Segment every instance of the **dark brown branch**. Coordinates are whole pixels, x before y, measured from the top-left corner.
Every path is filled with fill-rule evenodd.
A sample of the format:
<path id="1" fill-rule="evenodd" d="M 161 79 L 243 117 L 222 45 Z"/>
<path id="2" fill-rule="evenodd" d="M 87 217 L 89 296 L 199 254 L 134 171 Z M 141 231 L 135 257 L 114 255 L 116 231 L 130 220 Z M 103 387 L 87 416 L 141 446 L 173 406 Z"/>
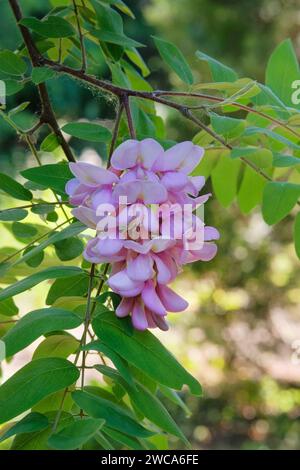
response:
<path id="1" fill-rule="evenodd" d="M 68 161 L 75 161 L 73 154 L 60 129 L 56 120 L 51 104 L 46 85 L 43 83 L 37 85 L 42 106 L 42 109 L 40 119 L 40 123 L 44 123 L 48 124 L 56 135 L 62 147 Z M 10 5 L 17 22 L 26 47 L 28 51 L 30 58 L 33 67 L 39 67 L 42 61 L 42 57 L 36 47 L 33 41 L 30 33 L 28 29 L 19 23 L 23 17 L 19 4 L 17 0 L 9 0 Z"/>

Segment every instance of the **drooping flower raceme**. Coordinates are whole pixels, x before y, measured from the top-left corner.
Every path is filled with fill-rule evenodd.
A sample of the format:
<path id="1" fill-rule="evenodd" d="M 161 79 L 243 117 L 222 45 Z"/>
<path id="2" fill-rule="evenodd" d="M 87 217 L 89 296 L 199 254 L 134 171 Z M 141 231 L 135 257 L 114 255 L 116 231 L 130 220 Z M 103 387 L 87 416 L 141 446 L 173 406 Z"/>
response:
<path id="1" fill-rule="evenodd" d="M 88 241 L 84 254 L 85 259 L 93 263 L 110 263 L 112 267 L 108 283 L 111 289 L 123 298 L 115 313 L 120 317 L 131 315 L 133 326 L 140 330 L 157 327 L 163 330 L 169 329 L 166 320 L 167 312 L 179 312 L 187 309 L 188 303 L 168 286 L 176 277 L 184 264 L 196 261 L 208 261 L 215 256 L 217 248 L 213 240 L 220 238 L 217 229 L 204 225 L 202 209 L 210 194 L 198 196 L 205 182 L 203 176 L 188 176 L 198 164 L 203 156 L 204 150 L 191 142 L 182 142 L 165 151 L 159 143 L 152 139 L 145 139 L 141 141 L 127 140 L 114 150 L 111 160 L 111 166 L 108 170 L 86 163 L 70 163 L 70 168 L 75 177 L 67 183 L 66 191 L 70 198 L 70 203 L 76 207 L 72 211 L 74 216 L 86 225 L 96 231 L 96 236 Z"/>

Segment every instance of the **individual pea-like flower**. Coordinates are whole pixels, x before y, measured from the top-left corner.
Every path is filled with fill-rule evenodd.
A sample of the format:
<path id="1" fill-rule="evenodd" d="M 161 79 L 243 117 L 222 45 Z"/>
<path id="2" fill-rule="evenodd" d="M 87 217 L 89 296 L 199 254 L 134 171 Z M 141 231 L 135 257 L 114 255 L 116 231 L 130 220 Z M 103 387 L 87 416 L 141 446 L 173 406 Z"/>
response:
<path id="1" fill-rule="evenodd" d="M 131 139 L 124 142 L 116 148 L 111 157 L 111 166 L 108 170 L 86 163 L 70 163 L 70 168 L 75 177 L 67 183 L 66 191 L 74 208 L 73 215 L 87 226 L 95 230 L 96 236 L 89 240 L 84 251 L 84 258 L 93 263 L 111 263 L 111 269 L 107 285 L 123 298 L 115 312 L 118 317 L 131 316 L 133 326 L 140 330 L 157 327 L 163 330 L 169 329 L 166 318 L 168 312 L 179 312 L 185 310 L 189 304 L 168 286 L 181 271 L 184 264 L 196 261 L 209 261 L 215 256 L 217 249 L 214 240 L 219 239 L 219 232 L 213 227 L 205 226 L 203 220 L 194 212 L 208 200 L 210 194 L 198 195 L 206 182 L 203 176 L 189 176 L 203 157 L 204 149 L 188 141 L 177 144 L 165 151 L 161 145 L 153 139 L 148 138 L 141 141 Z"/>

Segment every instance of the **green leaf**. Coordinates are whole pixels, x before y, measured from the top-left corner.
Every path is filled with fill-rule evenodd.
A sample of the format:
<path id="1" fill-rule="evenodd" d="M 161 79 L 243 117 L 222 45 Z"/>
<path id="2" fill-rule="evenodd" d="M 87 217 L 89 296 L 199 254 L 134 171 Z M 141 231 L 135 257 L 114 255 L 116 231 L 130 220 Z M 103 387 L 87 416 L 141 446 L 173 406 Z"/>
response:
<path id="1" fill-rule="evenodd" d="M 86 274 L 82 274 L 77 276 L 60 279 L 55 280 L 49 290 L 46 300 L 46 305 L 52 305 L 58 298 L 62 297 L 79 296 L 83 296 L 87 293 L 88 289 L 89 282 L 89 278 Z"/>
<path id="2" fill-rule="evenodd" d="M 50 134 L 46 136 L 44 140 L 41 142 L 40 146 L 40 150 L 44 152 L 52 152 L 57 148 L 58 148 L 60 144 L 57 137 L 54 133 L 50 133 Z M 36 167 L 39 168 L 44 168 L 44 166 L 48 166 L 47 165 L 43 165 L 42 167 Z M 51 174 L 50 176 L 52 177 L 53 175 Z"/>
<path id="3" fill-rule="evenodd" d="M 59 163 L 57 164 L 52 164 L 44 165 L 40 167 L 36 167 L 25 170 L 21 172 L 22 176 L 27 179 L 48 188 L 64 193 L 66 184 L 73 176 L 71 172 L 67 163 Z"/>
<path id="4" fill-rule="evenodd" d="M 26 261 L 25 261 L 27 265 L 34 268 L 39 266 L 42 262 L 44 258 L 44 253 L 43 251 L 39 251 L 38 253 L 32 256 Z M 30 252 L 37 247 L 36 246 L 36 245 L 33 245 L 28 247 L 23 251 L 24 256 L 25 255 Z"/>
<path id="5" fill-rule="evenodd" d="M 233 82 L 237 80 L 238 76 L 234 70 L 225 65 L 213 58 L 198 50 L 196 53 L 197 58 L 208 63 L 212 76 L 213 80 L 216 82 Z"/>
<path id="6" fill-rule="evenodd" d="M 298 257 L 300 260 L 300 214 L 299 212 L 296 216 L 294 224 L 294 238 L 295 250 Z"/>
<path id="7" fill-rule="evenodd" d="M 68 426 L 64 428 L 57 433 L 50 436 L 48 441 L 49 445 L 55 449 L 62 450 L 67 450 L 78 449 L 95 435 L 103 426 L 105 422 L 103 419 L 85 418 L 76 421 Z"/>
<path id="8" fill-rule="evenodd" d="M 262 176 L 256 173 L 253 169 L 246 165 L 244 172 L 242 180 L 239 189 L 237 200 L 241 211 L 246 214 L 250 212 L 254 207 L 261 203 L 262 199 L 263 191 L 266 181 Z"/>
<path id="9" fill-rule="evenodd" d="M 132 39 L 127 37 L 124 33 L 123 26 L 123 21 L 121 15 L 113 9 L 108 6 L 109 5 L 104 5 L 97 1 L 91 0 L 91 2 L 95 10 L 97 18 L 97 23 L 99 27 L 96 31 L 94 28 L 91 32 L 94 36 L 105 42 L 119 45 L 123 47 L 137 47 L 142 46 L 142 44 Z"/>
<path id="10" fill-rule="evenodd" d="M 125 444 L 125 446 L 130 448 L 134 450 L 141 450 L 145 449 L 145 447 L 141 445 L 140 441 L 125 434 L 107 427 L 103 427 L 103 433 L 107 434 L 106 435 L 122 445 L 122 448 Z"/>
<path id="11" fill-rule="evenodd" d="M 0 302 L 0 315 L 8 316 L 10 317 L 16 315 L 18 312 L 19 311 L 13 300 L 13 299 L 10 298 Z M 0 287 L 0 293 L 2 289 Z"/>
<path id="12" fill-rule="evenodd" d="M 13 263 L 12 266 L 15 266 L 23 262 L 27 262 L 30 258 L 35 256 L 42 251 L 48 246 L 52 244 L 56 243 L 62 240 L 67 239 L 73 236 L 75 236 L 82 232 L 86 228 L 83 224 L 79 222 L 75 222 L 59 232 L 53 234 L 47 239 L 42 242 L 37 246 L 36 246 L 31 250 L 25 254 L 18 260 Z"/>
<path id="13" fill-rule="evenodd" d="M 245 128 L 245 120 L 238 119 L 224 116 L 220 116 L 212 112 L 210 115 L 212 127 L 215 132 L 222 135 L 228 139 L 237 137 L 243 133 Z"/>
<path id="14" fill-rule="evenodd" d="M 296 80 L 300 80 L 300 75 L 299 66 L 296 54 L 294 50 L 293 45 L 290 39 L 286 39 L 278 45 L 271 55 L 267 65 L 266 74 L 266 85 L 270 87 L 277 96 L 288 106 L 294 106 L 292 99 L 292 90 L 293 92 L 292 83 Z"/>
<path id="15" fill-rule="evenodd" d="M 273 154 L 269 149 L 257 147 L 235 147 L 231 152 L 231 158 L 234 159 L 241 158 L 245 158 L 253 163 L 260 168 L 267 168 L 272 166 L 273 160 Z"/>
<path id="16" fill-rule="evenodd" d="M 17 199 L 22 200 L 29 201 L 31 200 L 33 196 L 31 192 L 19 183 L 14 179 L 13 179 L 9 176 L 3 173 L 0 173 L 0 190 L 1 190 Z"/>
<path id="17" fill-rule="evenodd" d="M 22 75 L 26 72 L 27 68 L 26 63 L 18 56 L 11 51 L 9 50 L 3 50 L 1 51 L 0 52 L 0 71 L 11 75 Z"/>
<path id="18" fill-rule="evenodd" d="M 300 164 L 300 158 L 295 157 L 274 152 L 273 157 L 273 166 L 276 167 L 288 167 Z"/>
<path id="19" fill-rule="evenodd" d="M 211 174 L 212 183 L 214 192 L 217 198 L 224 207 L 228 207 L 232 203 L 236 196 L 238 189 L 238 178 L 240 170 L 241 165 L 241 161 L 232 161 L 228 156 L 228 151 L 222 153 L 218 161 Z"/>
<path id="20" fill-rule="evenodd" d="M 45 67 L 34 67 L 32 71 L 32 81 L 37 85 L 41 83 L 54 77 L 55 75 L 55 71 L 49 68 Z"/>
<path id="21" fill-rule="evenodd" d="M 10 450 L 51 450 L 47 443 L 52 431 L 57 414 L 57 410 L 54 411 L 45 411 L 44 415 L 48 418 L 49 424 L 47 428 L 41 431 L 24 433 L 16 435 Z M 72 415 L 64 411 L 63 411 L 60 418 L 59 422 L 57 426 L 57 432 L 61 429 L 74 421 L 74 419 Z"/>
<path id="22" fill-rule="evenodd" d="M 51 357 L 61 357 L 66 358 L 75 353 L 79 346 L 79 341 L 71 335 L 66 333 L 61 334 L 52 334 L 46 337 L 38 346 L 33 355 L 32 359 L 35 359 Z"/>
<path id="23" fill-rule="evenodd" d="M 75 34 L 74 28 L 64 19 L 58 16 L 54 16 L 50 15 L 44 19 L 40 20 L 34 17 L 24 18 L 18 23 L 30 29 L 36 33 L 44 37 L 51 38 L 58 38 L 69 37 Z"/>
<path id="24" fill-rule="evenodd" d="M 153 423 L 157 425 L 161 429 L 181 439 L 188 444 L 187 440 L 175 422 L 166 409 L 154 394 L 153 394 L 142 385 L 136 382 L 134 388 L 127 383 L 121 381 L 121 385 L 125 388 L 134 406 L 137 407 L 140 412 Z M 96 366 L 95 368 L 101 372 L 108 375 L 113 379 L 118 380 L 119 378 L 117 372 L 110 368 L 105 366 Z"/>
<path id="25" fill-rule="evenodd" d="M 2 338 L 5 344 L 7 357 L 11 356 L 23 349 L 41 336 L 54 331 L 61 330 L 65 330 L 77 328 L 82 323 L 82 319 L 77 316 L 72 312 L 68 310 L 53 308 L 45 308 L 43 309 L 35 310 L 22 317 Z"/>
<path id="26" fill-rule="evenodd" d="M 25 291 L 46 280 L 55 279 L 78 275 L 82 274 L 84 272 L 81 268 L 77 267 L 69 266 L 60 266 L 56 267 L 50 267 L 42 271 L 38 272 L 15 283 L 2 290 L 0 293 L 0 301 L 18 294 Z"/>
<path id="27" fill-rule="evenodd" d="M 277 223 L 290 213 L 300 196 L 300 184 L 294 184 L 286 182 L 268 182 L 265 187 L 263 197 L 262 211 L 263 217 L 266 223 L 270 225 Z"/>
<path id="28" fill-rule="evenodd" d="M 300 145 L 299 145 L 295 143 L 283 136 L 267 128 L 251 127 L 247 127 L 244 133 L 245 136 L 251 136 L 257 134 L 263 134 L 283 144 L 287 147 L 290 147 L 297 150 L 300 150 Z"/>
<path id="29" fill-rule="evenodd" d="M 77 138 L 94 142 L 109 142 L 111 138 L 111 132 L 106 128 L 98 124 L 85 122 L 75 122 L 66 124 L 62 127 L 62 131 L 72 136 Z"/>
<path id="30" fill-rule="evenodd" d="M 132 48 L 135 47 L 135 48 L 144 46 L 143 45 L 143 44 L 130 38 L 123 34 L 119 34 L 116 32 L 93 29 L 92 28 L 91 33 L 101 41 L 117 45 L 128 48 Z"/>
<path id="31" fill-rule="evenodd" d="M 29 106 L 30 102 L 28 101 L 27 101 L 20 104 L 14 108 L 9 111 L 8 114 L 8 115 L 10 118 L 15 115 L 23 111 Z"/>
<path id="32" fill-rule="evenodd" d="M 126 361 L 117 353 L 108 346 L 102 342 L 98 340 L 93 342 L 86 345 L 83 349 L 88 351 L 93 350 L 101 352 L 107 356 L 113 363 L 125 381 L 129 383 L 131 386 L 135 387 L 135 385 Z"/>
<path id="33" fill-rule="evenodd" d="M 33 225 L 19 222 L 14 222 L 12 225 L 12 232 L 14 236 L 18 239 L 23 239 L 32 238 L 37 235 L 38 231 Z"/>
<path id="34" fill-rule="evenodd" d="M 141 332 L 133 329 L 129 319 L 119 319 L 111 312 L 100 314 L 93 322 L 93 328 L 99 338 L 106 344 L 120 355 L 126 360 L 142 371 L 151 378 L 160 383 L 175 389 L 180 390 L 184 384 L 188 385 L 192 393 L 200 396 L 202 392 L 201 387 L 197 380 L 188 373 L 177 361 L 172 355 L 159 341 L 155 336 L 148 331 Z"/>
<path id="35" fill-rule="evenodd" d="M 108 400 L 84 391 L 74 391 L 72 396 L 76 404 L 81 408 L 89 415 L 95 418 L 105 419 L 107 425 L 112 428 L 133 436 L 142 437 L 150 437 L 153 433 L 142 426 L 129 416 L 121 406 L 115 404 Z"/>
<path id="36" fill-rule="evenodd" d="M 16 80 L 8 79 L 6 80 L 4 80 L 5 86 L 5 90 L 6 96 L 10 96 L 15 94 L 22 90 L 24 86 L 24 84 L 23 83 Z"/>
<path id="37" fill-rule="evenodd" d="M 0 210 L 0 221 L 18 221 L 22 220 L 26 217 L 28 213 L 26 210 L 22 209 L 16 209 L 18 208 L 14 209 Z"/>
<path id="38" fill-rule="evenodd" d="M 49 422 L 47 417 L 41 413 L 32 412 L 27 415 L 17 423 L 13 426 L 0 437 L 0 442 L 1 442 L 9 438 L 13 435 L 40 431 L 48 427 Z"/>
<path id="39" fill-rule="evenodd" d="M 154 40 L 156 46 L 162 58 L 166 63 L 178 76 L 181 80 L 190 85 L 194 84 L 193 83 L 193 76 L 190 68 L 181 51 L 172 43 L 166 41 L 158 37 L 152 36 Z"/>
<path id="40" fill-rule="evenodd" d="M 0 423 L 4 423 L 26 411 L 45 397 L 74 383 L 79 378 L 79 371 L 73 364 L 66 360 L 61 358 L 46 358 L 44 359 L 38 359 L 29 363 L 12 376 L 0 387 Z"/>
<path id="41" fill-rule="evenodd" d="M 82 241 L 78 238 L 74 237 L 70 237 L 70 238 L 56 242 L 54 245 L 56 254 L 61 261 L 68 261 L 73 259 L 81 255 L 84 248 L 84 245 Z"/>

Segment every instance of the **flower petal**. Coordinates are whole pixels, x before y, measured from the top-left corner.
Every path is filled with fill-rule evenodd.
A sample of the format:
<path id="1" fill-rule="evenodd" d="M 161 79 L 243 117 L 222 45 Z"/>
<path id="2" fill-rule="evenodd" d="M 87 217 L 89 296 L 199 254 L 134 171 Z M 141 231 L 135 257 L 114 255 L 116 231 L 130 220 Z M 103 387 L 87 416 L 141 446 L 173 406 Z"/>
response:
<path id="1" fill-rule="evenodd" d="M 139 255 L 127 262 L 127 271 L 128 275 L 132 280 L 141 281 L 145 281 L 152 278 L 154 273 L 153 268 L 153 261 L 150 255 L 140 254 Z"/>
<path id="2" fill-rule="evenodd" d="M 80 182 L 90 187 L 96 187 L 100 185 L 107 185 L 118 182 L 118 177 L 113 173 L 108 170 L 102 168 L 85 162 L 80 162 L 74 163 L 70 162 L 69 165 L 70 169 L 74 175 L 78 178 Z"/>
<path id="3" fill-rule="evenodd" d="M 153 281 L 151 280 L 150 280 L 146 282 L 142 291 L 142 298 L 146 306 L 150 311 L 155 313 L 158 315 L 166 315 L 166 311 L 160 299 L 155 290 Z"/>
<path id="4" fill-rule="evenodd" d="M 188 302 L 181 297 L 168 287 L 164 285 L 158 284 L 157 289 L 158 295 L 161 300 L 162 303 L 167 311 L 174 312 L 179 312 L 185 310 L 188 306 Z"/>
<path id="5" fill-rule="evenodd" d="M 111 164 L 114 168 L 118 170 L 122 170 L 134 167 L 136 164 L 137 159 L 139 150 L 139 142 L 133 139 L 129 139 L 124 142 L 115 149 L 112 155 L 111 160 Z"/>
<path id="6" fill-rule="evenodd" d="M 164 153 L 164 149 L 158 142 L 151 138 L 146 138 L 140 142 L 140 153 L 138 159 L 138 163 L 140 162 L 145 169 L 152 169 L 153 165 L 155 161 L 162 158 Z"/>

